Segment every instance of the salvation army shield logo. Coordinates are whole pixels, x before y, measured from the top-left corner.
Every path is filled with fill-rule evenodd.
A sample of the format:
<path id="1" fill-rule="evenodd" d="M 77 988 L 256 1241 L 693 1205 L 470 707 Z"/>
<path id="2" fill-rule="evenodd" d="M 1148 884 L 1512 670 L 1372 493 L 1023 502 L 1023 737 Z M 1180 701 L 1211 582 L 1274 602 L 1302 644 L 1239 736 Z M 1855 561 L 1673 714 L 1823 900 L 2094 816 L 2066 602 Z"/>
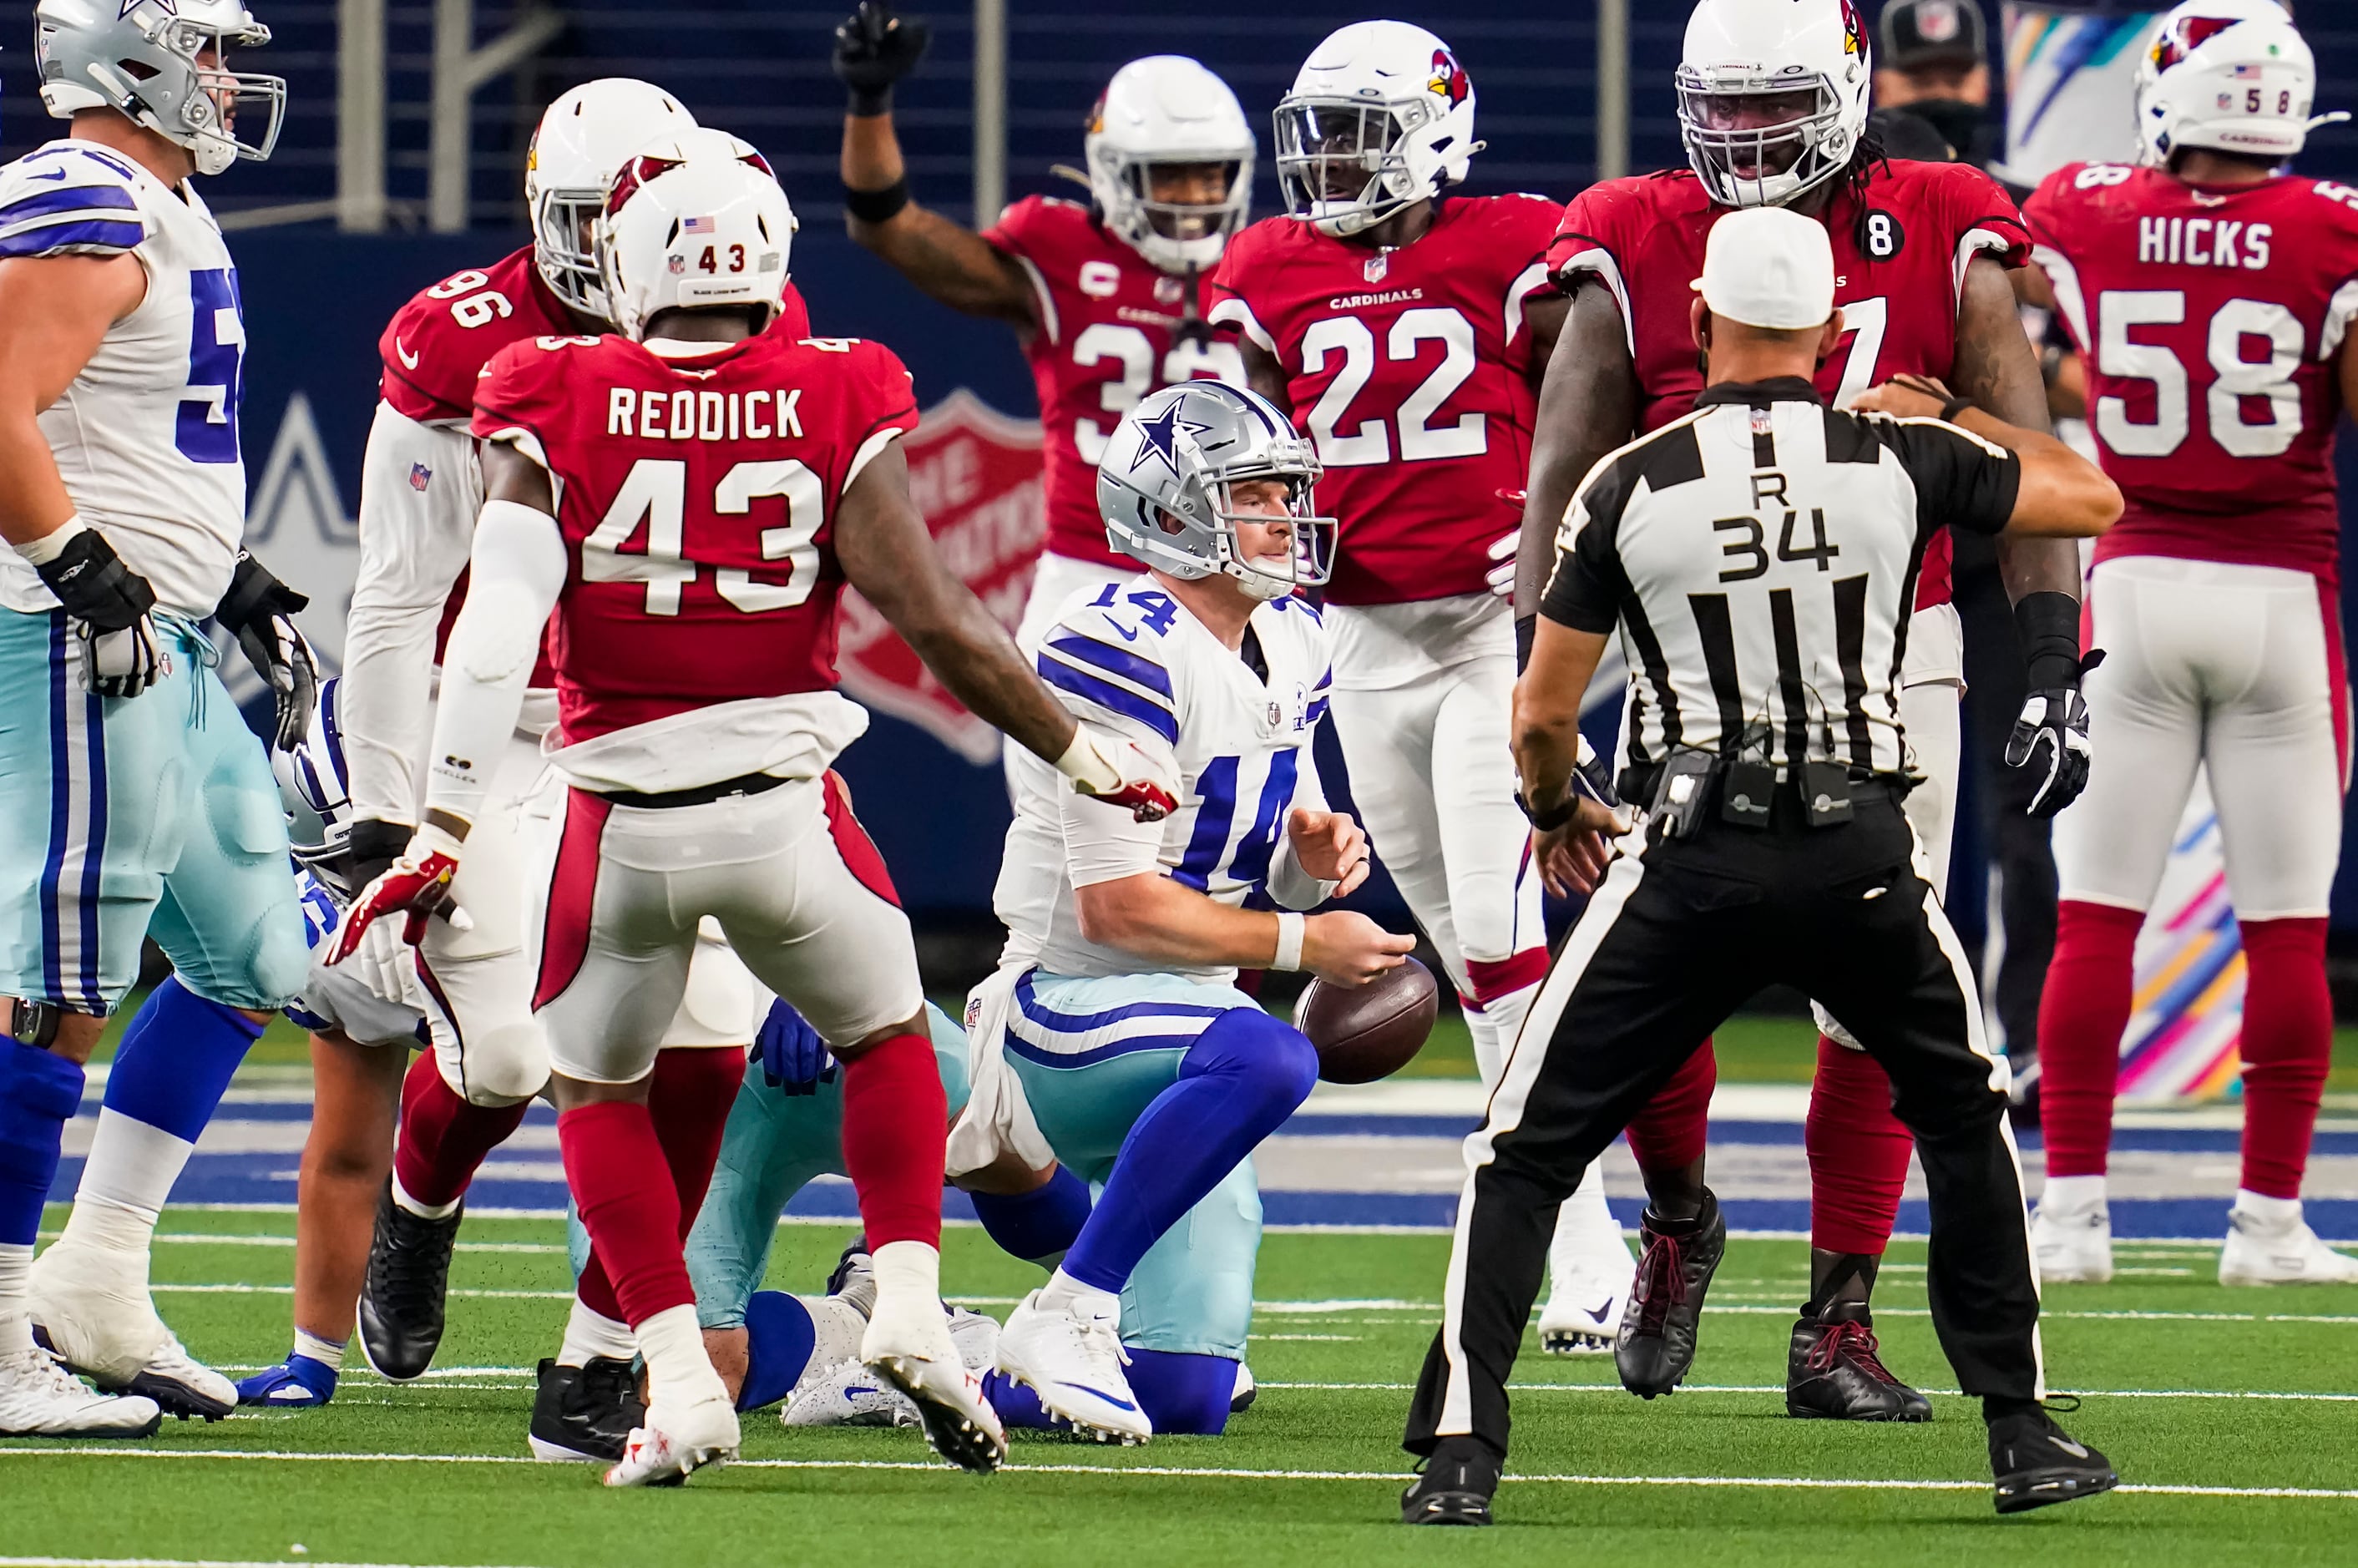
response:
<path id="1" fill-rule="evenodd" d="M 1039 423 L 1001 416 L 963 387 L 924 413 L 918 430 L 903 439 L 913 497 L 947 565 L 1012 633 L 1021 620 L 1045 534 L 1043 439 Z M 844 692 L 867 706 L 918 725 L 978 766 L 996 762 L 1001 748 L 999 730 L 962 708 L 871 605 L 848 586 L 843 593 L 837 664 Z"/>

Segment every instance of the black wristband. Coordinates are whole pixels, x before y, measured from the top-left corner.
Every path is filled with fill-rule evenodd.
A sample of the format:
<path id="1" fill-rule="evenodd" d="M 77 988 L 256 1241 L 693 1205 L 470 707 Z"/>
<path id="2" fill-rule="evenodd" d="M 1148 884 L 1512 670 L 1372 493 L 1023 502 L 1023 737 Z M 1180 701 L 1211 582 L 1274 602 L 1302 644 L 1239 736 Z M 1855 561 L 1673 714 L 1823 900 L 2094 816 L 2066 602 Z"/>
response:
<path id="1" fill-rule="evenodd" d="M 1519 676 L 1528 666 L 1533 649 L 1538 616 L 1534 615 L 1517 617 L 1514 622 L 1514 632 L 1516 649 L 1516 665 Z"/>
<path id="2" fill-rule="evenodd" d="M 2056 589 L 2027 593 L 2014 607 L 2014 616 L 2030 690 L 2077 689 L 2082 669 L 2080 637 L 2081 604 L 2074 596 Z"/>
<path id="3" fill-rule="evenodd" d="M 54 558 L 35 569 L 70 615 L 101 633 L 118 631 L 129 626 L 152 609 L 157 600 L 150 585 L 124 563 L 99 531 L 86 527 L 68 542 Z"/>
<path id="4" fill-rule="evenodd" d="M 1960 413 L 1974 406 L 1971 398 L 1963 396 L 1953 396 L 1942 406 L 1939 417 L 1942 421 L 1952 423 Z"/>
<path id="5" fill-rule="evenodd" d="M 892 112 L 892 86 L 888 84 L 879 88 L 855 86 L 849 87 L 847 114 L 853 118 L 872 118 L 888 114 Z"/>
<path id="6" fill-rule="evenodd" d="M 881 223 L 888 221 L 905 208 L 911 200 L 906 177 L 882 189 L 861 190 L 846 186 L 845 190 L 845 207 L 852 217 L 865 222 Z"/>
<path id="7" fill-rule="evenodd" d="M 1552 831 L 1571 822 L 1578 814 L 1579 797 L 1575 791 L 1567 790 L 1564 800 L 1558 806 L 1543 811 L 1535 811 L 1520 790 L 1515 796 L 1515 802 L 1534 829 L 1543 832 Z"/>

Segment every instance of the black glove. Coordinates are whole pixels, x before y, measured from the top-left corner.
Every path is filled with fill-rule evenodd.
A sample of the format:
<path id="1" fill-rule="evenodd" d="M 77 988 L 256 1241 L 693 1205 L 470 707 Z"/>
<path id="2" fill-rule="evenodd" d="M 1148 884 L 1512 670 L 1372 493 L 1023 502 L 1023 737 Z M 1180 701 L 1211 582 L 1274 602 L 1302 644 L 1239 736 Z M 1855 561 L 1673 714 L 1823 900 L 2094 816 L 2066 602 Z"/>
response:
<path id="1" fill-rule="evenodd" d="M 54 558 L 36 569 L 71 619 L 79 647 L 81 677 L 86 689 L 102 697 L 134 698 L 159 680 L 163 665 L 149 612 L 157 600 L 150 584 L 122 561 L 100 533 L 84 526 Z"/>
<path id="2" fill-rule="evenodd" d="M 280 582 L 251 555 L 241 551 L 230 586 L 215 612 L 217 621 L 234 634 L 243 653 L 272 692 L 276 708 L 275 745 L 279 752 L 292 752 L 308 734 L 318 687 L 318 671 L 312 654 L 292 618 L 308 605 L 308 598 Z"/>
<path id="3" fill-rule="evenodd" d="M 352 886 L 356 890 L 363 888 L 390 868 L 394 860 L 404 853 L 415 831 L 412 825 L 371 818 L 354 820 L 348 838 Z"/>
<path id="4" fill-rule="evenodd" d="M 2087 785 L 2091 763 L 2088 711 L 2075 677 L 2073 684 L 2031 690 L 2008 738 L 2003 757 L 2008 767 L 2028 770 L 2035 782 L 2028 813 L 2034 817 L 2051 817 L 2078 798 Z M 2078 676 L 2093 669 L 2104 659 L 2103 650 L 2093 650 L 2079 664 Z"/>
<path id="5" fill-rule="evenodd" d="M 832 64 L 836 73 L 849 90 L 849 114 L 860 118 L 889 114 L 892 86 L 914 69 L 930 41 L 930 26 L 921 19 L 897 17 L 890 0 L 861 0 L 854 13 L 838 27 Z"/>

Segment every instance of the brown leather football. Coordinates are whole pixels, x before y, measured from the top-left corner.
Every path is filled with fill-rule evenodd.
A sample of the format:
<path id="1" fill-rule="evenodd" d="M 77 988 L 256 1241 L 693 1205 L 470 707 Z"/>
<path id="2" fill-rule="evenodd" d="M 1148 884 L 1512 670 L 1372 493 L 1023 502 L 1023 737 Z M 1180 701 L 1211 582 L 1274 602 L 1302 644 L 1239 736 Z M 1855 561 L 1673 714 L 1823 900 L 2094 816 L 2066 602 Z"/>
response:
<path id="1" fill-rule="evenodd" d="M 1431 970 L 1412 957 L 1363 987 L 1348 988 L 1314 979 L 1300 995 L 1295 1012 L 1295 1024 L 1319 1051 L 1321 1079 L 1340 1084 L 1362 1084 L 1382 1079 L 1400 1070 L 1417 1054 L 1432 1031 L 1437 1015 L 1439 990 Z"/>

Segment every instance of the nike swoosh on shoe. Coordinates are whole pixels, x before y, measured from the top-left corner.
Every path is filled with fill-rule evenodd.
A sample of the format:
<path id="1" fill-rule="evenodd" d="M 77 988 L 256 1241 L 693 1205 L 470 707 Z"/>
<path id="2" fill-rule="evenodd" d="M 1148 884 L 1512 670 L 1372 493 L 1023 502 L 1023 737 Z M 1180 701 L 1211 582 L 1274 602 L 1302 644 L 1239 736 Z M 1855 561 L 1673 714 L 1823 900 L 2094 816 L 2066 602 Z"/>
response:
<path id="1" fill-rule="evenodd" d="M 1103 1391 L 1085 1385 L 1061 1380 L 1061 1386 L 1084 1393 L 1113 1408 L 1135 1413 L 1138 1408 L 1135 1404 L 1117 1399 Z"/>

